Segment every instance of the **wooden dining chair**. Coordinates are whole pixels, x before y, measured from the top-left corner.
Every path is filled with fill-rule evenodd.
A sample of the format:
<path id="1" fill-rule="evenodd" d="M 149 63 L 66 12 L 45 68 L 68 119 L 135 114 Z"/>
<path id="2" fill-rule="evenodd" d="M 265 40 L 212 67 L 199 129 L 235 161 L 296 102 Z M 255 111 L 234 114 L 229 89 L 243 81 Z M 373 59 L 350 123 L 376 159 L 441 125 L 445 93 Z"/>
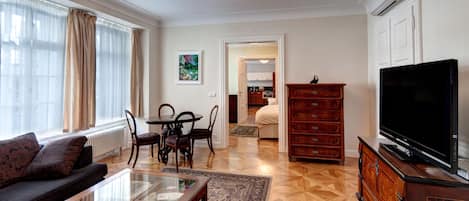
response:
<path id="1" fill-rule="evenodd" d="M 213 154 L 215 154 L 213 147 L 212 135 L 213 131 L 213 127 L 214 127 L 218 112 L 219 105 L 215 105 L 211 110 L 208 128 L 199 128 L 193 129 L 192 134 L 192 147 L 194 147 L 194 144 L 195 140 L 207 139 L 207 142 L 210 149 Z M 193 148 L 192 151 L 194 150 Z"/>
<path id="2" fill-rule="evenodd" d="M 171 129 L 171 133 L 167 138 L 165 143 L 167 147 L 171 148 L 171 150 L 175 152 L 176 171 L 178 172 L 179 168 L 178 159 L 178 151 L 181 151 L 185 157 L 187 156 L 189 163 L 191 169 L 192 167 L 192 158 L 191 143 L 190 143 L 192 131 L 194 129 L 195 119 L 195 115 L 191 112 L 187 111 L 181 113 L 176 117 L 175 122 L 174 128 Z M 185 123 L 181 122 L 181 119 L 186 116 L 188 116 L 188 119 L 185 118 Z M 183 127 L 186 126 L 186 128 Z"/>
<path id="3" fill-rule="evenodd" d="M 132 140 L 132 145 L 130 157 L 129 158 L 128 163 L 129 165 L 131 161 L 133 156 L 134 150 L 136 147 L 136 154 L 134 162 L 132 167 L 134 168 L 138 159 L 140 146 L 144 146 L 149 145 L 151 146 L 151 155 L 153 159 L 154 155 L 153 145 L 156 144 L 158 145 L 158 153 L 161 153 L 160 152 L 160 134 L 153 132 L 144 133 L 140 134 L 137 134 L 137 128 L 135 118 L 133 114 L 128 110 L 125 110 L 125 114 L 128 125 L 129 130 L 131 134 Z M 158 154 L 158 161 L 160 161 L 160 155 Z"/>
<path id="4" fill-rule="evenodd" d="M 175 115 L 175 111 L 174 107 L 170 104 L 166 103 L 159 105 L 158 114 L 159 116 L 167 114 L 168 115 Z M 163 124 L 161 126 L 161 134 L 164 136 L 167 132 L 170 126 L 171 125 Z"/>

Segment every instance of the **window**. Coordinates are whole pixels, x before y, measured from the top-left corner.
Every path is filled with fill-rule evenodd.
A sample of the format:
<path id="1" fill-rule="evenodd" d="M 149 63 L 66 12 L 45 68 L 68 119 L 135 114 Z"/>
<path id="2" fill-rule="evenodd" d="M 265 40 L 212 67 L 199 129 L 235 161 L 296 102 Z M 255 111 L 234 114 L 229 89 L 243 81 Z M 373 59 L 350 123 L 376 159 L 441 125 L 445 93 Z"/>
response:
<path id="1" fill-rule="evenodd" d="M 0 63 L 0 139 L 12 137 L 22 133 L 33 131 L 39 133 L 54 130 L 61 130 L 63 123 L 63 91 L 65 40 L 67 9 L 36 0 L 24 0 L 20 1 L 0 0 L 0 50 L 1 54 Z"/>
<path id="2" fill-rule="evenodd" d="M 121 26 L 102 19 L 98 19 L 96 27 L 96 125 L 122 118 L 124 110 L 130 107 L 130 36 L 130 29 Z"/>

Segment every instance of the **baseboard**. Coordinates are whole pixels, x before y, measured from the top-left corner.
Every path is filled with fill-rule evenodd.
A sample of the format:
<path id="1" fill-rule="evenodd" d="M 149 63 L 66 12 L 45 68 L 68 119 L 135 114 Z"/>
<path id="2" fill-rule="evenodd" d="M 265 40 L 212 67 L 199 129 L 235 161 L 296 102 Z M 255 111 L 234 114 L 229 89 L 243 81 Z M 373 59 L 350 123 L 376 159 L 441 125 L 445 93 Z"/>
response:
<path id="1" fill-rule="evenodd" d="M 359 156 L 358 150 L 356 149 L 346 149 L 345 152 L 345 156 L 347 157 L 358 158 Z"/>

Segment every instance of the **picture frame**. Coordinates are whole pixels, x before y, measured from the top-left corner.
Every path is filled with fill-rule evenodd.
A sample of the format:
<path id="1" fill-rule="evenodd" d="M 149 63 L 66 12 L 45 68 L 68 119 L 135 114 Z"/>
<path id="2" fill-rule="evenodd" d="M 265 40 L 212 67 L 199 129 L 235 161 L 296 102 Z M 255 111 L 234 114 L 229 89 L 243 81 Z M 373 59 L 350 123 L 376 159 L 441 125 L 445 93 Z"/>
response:
<path id="1" fill-rule="evenodd" d="M 202 50 L 196 50 L 194 51 L 177 51 L 177 59 L 178 63 L 176 71 L 176 84 L 202 85 Z"/>

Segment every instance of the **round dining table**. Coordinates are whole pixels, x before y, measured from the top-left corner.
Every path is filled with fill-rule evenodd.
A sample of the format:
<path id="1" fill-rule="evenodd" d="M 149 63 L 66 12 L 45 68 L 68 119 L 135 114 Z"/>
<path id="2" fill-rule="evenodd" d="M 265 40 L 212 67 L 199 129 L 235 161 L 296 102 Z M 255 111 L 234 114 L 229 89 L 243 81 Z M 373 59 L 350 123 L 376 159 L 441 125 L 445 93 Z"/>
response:
<path id="1" fill-rule="evenodd" d="M 179 120 L 180 121 L 176 122 L 176 119 L 177 115 L 169 115 L 153 116 L 146 119 L 146 123 L 148 124 L 155 125 L 166 125 L 173 124 L 180 122 L 180 123 L 184 123 L 192 121 L 197 121 L 203 118 L 203 116 L 199 114 L 194 114 L 195 118 L 193 119 L 192 119 L 187 115 L 182 116 Z"/>
<path id="2" fill-rule="evenodd" d="M 188 123 L 192 121 L 197 121 L 203 118 L 203 115 L 198 114 L 194 114 L 194 118 L 192 119 L 189 115 L 185 115 L 181 117 L 176 122 L 177 114 L 173 115 L 164 115 L 154 116 L 150 117 L 145 120 L 147 124 L 154 125 L 161 125 L 166 126 L 170 129 L 175 129 L 173 125 L 177 123 Z M 162 135 L 162 141 L 163 147 L 158 153 L 164 163 L 167 163 L 168 159 L 168 155 L 171 150 L 167 147 L 165 142 L 167 135 L 170 132 L 163 132 Z"/>

